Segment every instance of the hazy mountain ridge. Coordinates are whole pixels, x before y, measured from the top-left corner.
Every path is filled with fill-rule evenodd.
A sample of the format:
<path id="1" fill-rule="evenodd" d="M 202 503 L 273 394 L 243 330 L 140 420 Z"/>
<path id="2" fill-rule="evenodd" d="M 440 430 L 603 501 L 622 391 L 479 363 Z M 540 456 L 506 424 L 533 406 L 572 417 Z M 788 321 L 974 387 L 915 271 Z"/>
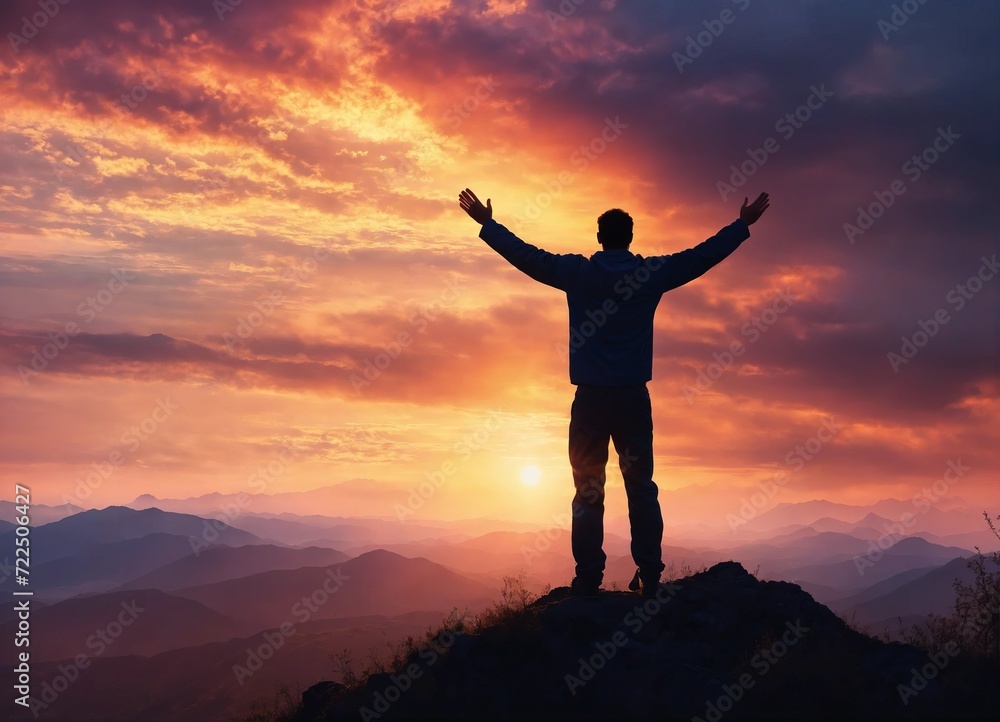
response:
<path id="1" fill-rule="evenodd" d="M 968 565 L 967 559 L 959 557 L 904 583 L 882 595 L 852 604 L 844 612 L 855 615 L 858 621 L 882 624 L 889 620 L 894 625 L 896 615 L 906 618 L 922 617 L 928 614 L 947 615 L 953 611 L 955 601 L 954 582 L 956 578 L 967 585 L 973 582 L 973 574 Z M 993 573 L 1000 571 L 994 564 L 988 562 L 987 569 Z"/>
<path id="2" fill-rule="evenodd" d="M 240 622 L 260 628 L 276 626 L 296 615 L 296 605 L 323 588 L 327 593 L 308 618 L 324 619 L 336 616 L 357 616 L 365 614 L 397 615 L 414 611 L 447 611 L 456 606 L 483 607 L 496 597 L 497 589 L 466 578 L 425 559 L 410 559 L 379 549 L 334 565 L 264 572 L 226 581 L 178 589 L 172 594 L 195 600 Z"/>
<path id="3" fill-rule="evenodd" d="M 69 599 L 32 612 L 31 656 L 35 661 L 52 661 L 75 658 L 77 654 L 106 656 L 139 655 L 145 656 L 211 641 L 221 641 L 232 638 L 245 629 L 226 616 L 195 601 L 156 590 L 147 589 L 118 592 Z M 0 633 L 12 639 L 16 626 L 15 621 L 0 626 Z"/>
<path id="4" fill-rule="evenodd" d="M 191 543 L 188 537 L 164 533 L 153 533 L 146 536 L 101 544 L 92 547 L 82 546 L 78 553 L 60 557 L 38 565 L 31 570 L 32 588 L 40 599 L 56 601 L 81 594 L 93 594 L 108 591 L 117 585 L 145 572 L 150 568 L 169 563 L 192 554 Z M 0 588 L 14 590 L 13 577 L 3 583 Z"/>
<path id="5" fill-rule="evenodd" d="M 78 683 L 73 684 L 48 707 L 40 710 L 38 719 L 64 722 L 72 709 L 72 719 L 97 722 L 217 720 L 223 722 L 245 716 L 253 700 L 271 701 L 280 684 L 289 684 L 294 691 L 302 691 L 337 669 L 330 655 L 346 649 L 355 660 L 367 659 L 370 654 L 387 654 L 385 640 L 418 635 L 441 620 L 438 613 L 415 613 L 393 618 L 376 617 L 342 618 L 297 623 L 294 635 L 284 636 L 275 628 L 218 642 L 207 642 L 145 657 L 104 655 L 91 658 Z M 234 668 L 253 666 L 251 654 L 269 639 L 284 639 L 271 657 L 239 685 Z M 61 661 L 34 664 L 39 688 L 59 675 Z M 20 719 L 10 702 L 6 703 L 11 719 Z M 10 664 L 0 665 L 1 674 L 12 673 Z"/>
<path id="6" fill-rule="evenodd" d="M 152 588 L 168 591 L 201 584 L 208 584 L 252 575 L 267 571 L 296 569 L 301 567 L 322 566 L 344 562 L 352 557 L 336 550 L 319 547 L 290 548 L 261 544 L 238 547 L 219 546 L 200 551 L 198 555 L 188 555 L 134 578 L 117 588 L 123 590 L 129 589 Z"/>
<path id="7" fill-rule="evenodd" d="M 264 543 L 259 537 L 219 522 L 191 515 L 168 512 L 153 508 L 138 511 L 124 506 L 111 506 L 103 509 L 90 509 L 31 529 L 32 545 L 32 564 L 37 565 L 63 557 L 76 556 L 93 547 L 105 544 L 139 538 L 158 532 L 191 538 L 193 552 L 198 546 L 207 547 L 216 543 L 233 546 Z M 14 546 L 14 531 L 0 535 L 0 543 L 11 550 Z"/>
<path id="8" fill-rule="evenodd" d="M 29 507 L 29 517 L 31 526 L 36 527 L 85 511 L 85 508 L 69 503 L 58 505 L 51 505 L 32 503 Z M 0 500 L 0 518 L 9 522 L 22 515 L 18 509 L 23 506 L 8 500 Z"/>

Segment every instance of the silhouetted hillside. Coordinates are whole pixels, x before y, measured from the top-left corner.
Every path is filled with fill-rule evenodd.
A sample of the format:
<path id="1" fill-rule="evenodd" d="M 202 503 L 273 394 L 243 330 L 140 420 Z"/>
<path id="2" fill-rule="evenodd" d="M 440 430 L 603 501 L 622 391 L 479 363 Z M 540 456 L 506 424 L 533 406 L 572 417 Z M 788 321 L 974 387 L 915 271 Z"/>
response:
<path id="1" fill-rule="evenodd" d="M 355 690 L 329 681 L 308 689 L 294 719 L 371 720 L 425 719 L 442 720 L 676 719 L 716 721 L 722 719 L 876 719 L 979 718 L 995 710 L 994 691 L 983 682 L 994 671 L 971 667 L 956 657 L 903 704 L 899 685 L 913 685 L 914 670 L 928 665 L 928 655 L 914 646 L 884 643 L 849 629 L 842 620 L 792 583 L 758 581 L 734 561 L 662 586 L 657 599 L 644 601 L 632 593 L 604 592 L 595 598 L 569 596 L 568 588 L 559 588 L 521 610 L 474 631 L 446 630 L 404 659 L 391 673 L 376 674 Z"/>

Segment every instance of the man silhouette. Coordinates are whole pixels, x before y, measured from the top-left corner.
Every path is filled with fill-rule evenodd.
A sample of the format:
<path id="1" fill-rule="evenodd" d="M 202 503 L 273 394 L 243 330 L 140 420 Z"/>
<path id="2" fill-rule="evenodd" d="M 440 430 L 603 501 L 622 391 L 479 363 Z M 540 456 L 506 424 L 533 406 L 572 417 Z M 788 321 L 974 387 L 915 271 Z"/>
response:
<path id="1" fill-rule="evenodd" d="M 604 248 L 588 258 L 578 254 L 553 254 L 528 244 L 492 219 L 491 198 L 485 207 L 469 188 L 459 194 L 460 207 L 482 226 L 479 237 L 519 270 L 538 281 L 566 292 L 569 310 L 570 340 L 568 349 L 570 381 L 578 387 L 572 404 L 569 431 L 569 454 L 575 487 L 571 541 L 576 567 L 571 589 L 575 594 L 596 595 L 603 580 L 606 556 L 603 550 L 604 491 L 609 439 L 614 443 L 626 489 L 631 530 L 631 554 L 638 569 L 630 587 L 648 597 L 656 594 L 662 570 L 662 517 L 653 475 L 653 442 L 651 404 L 646 384 L 652 378 L 653 318 L 662 294 L 699 277 L 734 251 L 749 235 L 749 228 L 769 206 L 769 195 L 763 192 L 749 207 L 745 198 L 738 219 L 696 247 L 670 255 L 643 257 L 629 251 L 633 235 L 633 220 L 624 210 L 612 209 L 598 217 L 597 241 Z"/>

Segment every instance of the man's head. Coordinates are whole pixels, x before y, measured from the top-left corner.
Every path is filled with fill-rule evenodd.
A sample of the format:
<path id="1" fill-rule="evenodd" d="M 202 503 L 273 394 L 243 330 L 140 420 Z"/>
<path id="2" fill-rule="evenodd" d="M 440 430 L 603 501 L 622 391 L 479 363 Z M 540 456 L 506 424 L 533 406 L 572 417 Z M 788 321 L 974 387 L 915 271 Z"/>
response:
<path id="1" fill-rule="evenodd" d="M 632 241 L 633 233 L 633 220 L 629 214 L 622 210 L 617 208 L 606 211 L 598 219 L 598 229 L 597 238 L 605 250 L 616 249 L 627 249 Z"/>

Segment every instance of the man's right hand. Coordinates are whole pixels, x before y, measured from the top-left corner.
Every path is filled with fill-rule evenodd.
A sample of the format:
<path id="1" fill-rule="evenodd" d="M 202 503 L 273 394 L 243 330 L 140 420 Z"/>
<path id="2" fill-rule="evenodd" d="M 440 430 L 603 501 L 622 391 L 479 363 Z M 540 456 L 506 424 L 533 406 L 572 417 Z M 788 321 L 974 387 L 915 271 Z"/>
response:
<path id="1" fill-rule="evenodd" d="M 763 191 L 754 202 L 754 203 L 748 206 L 746 196 L 740 212 L 740 219 L 747 223 L 748 226 L 756 222 L 769 206 L 769 195 Z"/>

